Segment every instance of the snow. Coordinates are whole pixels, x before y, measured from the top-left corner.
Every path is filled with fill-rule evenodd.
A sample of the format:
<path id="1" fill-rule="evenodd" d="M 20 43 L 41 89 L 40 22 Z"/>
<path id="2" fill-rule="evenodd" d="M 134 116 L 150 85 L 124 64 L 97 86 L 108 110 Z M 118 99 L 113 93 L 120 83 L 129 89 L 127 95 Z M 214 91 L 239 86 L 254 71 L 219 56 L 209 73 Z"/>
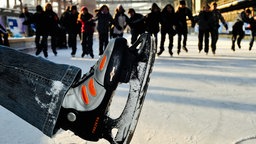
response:
<path id="1" fill-rule="evenodd" d="M 53 111 L 56 107 L 56 105 L 58 101 L 58 97 L 57 97 L 60 92 L 63 88 L 64 84 L 62 82 L 58 81 L 53 81 L 52 83 L 52 87 L 49 92 L 46 92 L 46 95 L 50 95 L 48 96 L 52 95 L 53 97 L 51 102 L 47 104 L 42 102 L 41 102 L 38 96 L 35 96 L 35 99 L 37 103 L 42 107 L 40 108 L 45 108 L 49 107 L 48 112 L 49 114 L 53 114 Z"/>
<path id="2" fill-rule="evenodd" d="M 168 39 L 165 44 L 166 49 L 162 55 L 156 58 L 147 94 L 137 127 L 131 143 L 136 144 L 241 144 L 256 144 L 256 99 L 255 95 L 256 91 L 256 49 L 254 46 L 251 52 L 248 50 L 249 46 L 249 39 L 242 40 L 242 49 L 236 48 L 235 52 L 231 51 L 231 39 L 226 37 L 221 37 L 218 42 L 216 55 L 212 55 L 211 50 L 207 56 L 204 52 L 198 53 L 197 46 L 197 36 L 192 34 L 188 36 L 188 53 L 181 51 L 180 55 L 177 55 L 177 36 L 175 36 L 173 52 L 174 56 L 170 57 L 167 50 L 168 44 Z M 72 143 L 81 144 L 94 144 L 95 142 L 84 141 L 69 131 L 63 131 L 52 138 L 47 137 L 38 130 L 32 126 L 5 109 L 0 107 L 0 144 L 68 144 Z M 60 49 L 56 58 L 51 52 L 48 59 L 57 63 L 63 63 L 78 66 L 85 72 L 89 71 L 90 67 L 96 62 L 96 58 L 92 59 L 89 57 L 81 58 L 81 47 L 78 42 L 78 50 L 76 58 L 70 58 L 71 49 Z M 125 85 L 118 88 L 111 107 L 112 114 L 120 113 L 126 100 L 127 96 L 128 87 Z M 98 41 L 95 35 L 94 44 L 95 57 L 98 57 Z M 100 140 L 98 144 L 104 144 L 109 143 L 104 140 Z M 130 36 L 126 34 L 125 36 L 130 42 Z"/>

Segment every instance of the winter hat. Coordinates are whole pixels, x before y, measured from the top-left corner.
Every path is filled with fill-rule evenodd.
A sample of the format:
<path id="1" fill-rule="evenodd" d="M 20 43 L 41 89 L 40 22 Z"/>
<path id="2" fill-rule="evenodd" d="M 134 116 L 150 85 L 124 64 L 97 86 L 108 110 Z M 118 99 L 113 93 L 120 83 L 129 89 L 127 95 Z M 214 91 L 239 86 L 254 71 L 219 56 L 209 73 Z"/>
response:
<path id="1" fill-rule="evenodd" d="M 180 5 L 186 5 L 186 4 L 185 0 L 180 0 Z"/>
<path id="2" fill-rule="evenodd" d="M 36 7 L 36 11 L 41 12 L 43 11 L 43 9 L 41 5 L 37 5 Z"/>
<path id="3" fill-rule="evenodd" d="M 160 7 L 155 3 L 154 2 L 149 10 L 152 10 L 156 8 L 157 9 L 160 11 Z"/>
<path id="4" fill-rule="evenodd" d="M 77 10 L 77 6 L 75 5 L 74 4 L 71 8 L 71 12 L 73 10 Z"/>
<path id="5" fill-rule="evenodd" d="M 117 9 L 120 13 L 124 13 L 125 11 L 122 5 L 120 3 L 117 7 Z"/>
<path id="6" fill-rule="evenodd" d="M 247 10 L 246 8 L 246 13 L 251 14 L 251 10 L 248 8 Z"/>
<path id="7" fill-rule="evenodd" d="M 88 11 L 88 10 L 86 6 L 83 6 L 81 9 L 81 11 L 85 11 L 84 10 Z"/>
<path id="8" fill-rule="evenodd" d="M 128 11 L 128 13 L 133 13 L 131 12 L 135 13 L 135 10 L 132 8 L 131 7 Z"/>

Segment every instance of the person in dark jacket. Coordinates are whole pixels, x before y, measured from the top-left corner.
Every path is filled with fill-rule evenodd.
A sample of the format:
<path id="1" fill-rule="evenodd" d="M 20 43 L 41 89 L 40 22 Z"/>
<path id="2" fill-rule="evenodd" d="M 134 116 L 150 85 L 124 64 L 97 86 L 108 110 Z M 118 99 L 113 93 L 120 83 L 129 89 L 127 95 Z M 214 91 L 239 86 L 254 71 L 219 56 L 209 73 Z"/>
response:
<path id="1" fill-rule="evenodd" d="M 235 51 L 235 43 L 237 40 L 237 44 L 240 49 L 241 47 L 241 42 L 244 37 L 245 33 L 243 29 L 244 22 L 248 23 L 249 21 L 249 16 L 251 15 L 251 11 L 250 9 L 246 9 L 246 10 L 242 12 L 239 15 L 238 13 L 238 17 L 235 23 L 232 28 L 232 43 L 231 50 Z"/>
<path id="2" fill-rule="evenodd" d="M 95 24 L 93 20 L 93 15 L 89 13 L 87 7 L 82 7 L 81 9 L 81 13 L 79 15 L 78 19 L 82 25 L 81 29 L 82 35 L 82 42 L 81 40 L 82 48 L 83 52 L 81 56 L 84 57 L 84 56 L 89 54 L 92 57 L 90 58 L 94 58 L 93 49 L 93 36 Z"/>
<path id="3" fill-rule="evenodd" d="M 47 42 L 48 36 L 51 36 L 51 47 L 53 52 L 56 57 L 57 55 L 57 50 L 56 52 L 57 42 L 57 34 L 60 27 L 59 26 L 59 19 L 57 14 L 53 11 L 51 3 L 47 3 L 45 6 L 45 19 L 46 17 L 45 24 L 44 22 L 46 28 L 45 31 L 46 29 L 46 34 L 44 40 L 44 48 L 45 46 L 44 53 L 45 57 L 49 56 L 48 55 L 47 50 L 47 44 L 48 46 Z"/>
<path id="4" fill-rule="evenodd" d="M 169 47 L 168 45 L 169 51 L 169 53 L 172 57 L 173 53 L 172 51 L 173 45 L 173 38 L 176 33 L 176 31 L 174 29 L 176 17 L 175 16 L 174 8 L 171 4 L 167 4 L 164 8 L 161 13 L 161 18 L 160 22 L 161 26 L 161 34 L 160 51 L 157 53 L 159 57 L 160 56 L 164 50 L 164 44 L 166 36 L 167 33 L 169 37 Z"/>
<path id="5" fill-rule="evenodd" d="M 68 34 L 68 43 L 69 47 L 73 48 L 72 49 L 71 56 L 74 57 L 76 53 L 77 47 L 77 38 L 78 30 L 77 32 L 78 22 L 77 23 L 78 16 L 79 14 L 77 10 L 77 6 L 74 5 L 69 8 L 71 9 L 64 13 L 63 14 L 61 18 L 61 22 L 65 29 Z"/>
<path id="6" fill-rule="evenodd" d="M 71 47 L 71 45 L 70 45 L 68 40 L 67 42 L 66 33 L 67 35 L 68 33 L 67 28 L 69 25 L 69 21 L 71 13 L 71 6 L 69 5 L 68 7 L 67 5 L 65 11 L 61 14 L 60 18 L 60 22 L 61 28 L 63 32 L 64 33 L 66 34 L 62 36 L 61 35 L 62 39 L 61 38 L 62 42 L 60 42 L 63 46 L 64 47 Z"/>
<path id="7" fill-rule="evenodd" d="M 160 29 L 159 24 L 160 26 L 161 11 L 160 7 L 155 3 L 153 3 L 151 9 L 150 7 L 151 12 L 145 16 L 146 30 L 146 31 L 154 36 L 156 47 L 158 46 L 158 33 Z"/>
<path id="8" fill-rule="evenodd" d="M 125 13 L 125 11 L 122 5 L 120 5 L 116 8 L 116 12 L 114 16 L 114 25 L 112 27 L 112 33 L 111 37 L 115 38 L 118 37 L 123 37 L 123 34 L 125 29 L 129 22 L 129 18 L 128 17 Z"/>
<path id="9" fill-rule="evenodd" d="M 145 32 L 145 25 L 144 16 L 142 14 L 136 13 L 134 9 L 132 8 L 131 7 L 128 11 L 129 16 L 130 14 L 130 19 L 129 26 L 131 30 L 131 44 L 133 44 L 137 39 L 139 35 Z"/>
<path id="10" fill-rule="evenodd" d="M 178 42 L 178 53 L 177 51 L 178 55 L 180 53 L 182 37 L 183 35 L 183 47 L 182 47 L 187 53 L 188 51 L 188 50 L 186 46 L 188 30 L 187 25 L 187 16 L 192 23 L 192 27 L 194 27 L 194 18 L 193 18 L 191 10 L 187 7 L 186 8 L 186 4 L 185 0 L 181 0 L 180 3 L 178 10 L 176 11 L 177 25 Z"/>
<path id="11" fill-rule="evenodd" d="M 44 26 L 45 20 L 45 15 L 43 9 L 41 5 L 37 5 L 36 8 L 36 12 L 33 16 L 32 19 L 32 23 L 35 24 L 36 31 L 35 32 L 36 36 L 35 37 L 35 42 L 36 48 L 37 50 L 41 50 L 42 48 L 42 44 L 43 40 L 42 39 L 45 34 L 45 24 Z"/>
<path id="12" fill-rule="evenodd" d="M 214 18 L 213 24 L 213 28 L 212 28 L 210 33 L 211 35 L 211 43 L 212 51 L 214 54 L 216 50 L 216 46 L 218 39 L 219 35 L 218 30 L 220 26 L 219 24 L 219 20 L 221 21 L 223 25 L 226 29 L 227 30 L 228 30 L 228 26 L 224 18 L 221 14 L 220 10 L 218 9 L 217 8 L 217 4 L 218 3 L 214 2 L 211 4 L 213 5 L 213 9 L 212 11 Z"/>
<path id="13" fill-rule="evenodd" d="M 23 11 L 19 16 L 19 17 L 24 19 L 23 23 L 21 24 L 25 25 L 25 36 L 29 36 L 29 37 L 34 35 L 34 32 L 31 25 L 31 20 L 33 16 L 33 13 L 29 12 L 28 8 L 26 5 L 23 9 Z"/>
<path id="14" fill-rule="evenodd" d="M 204 40 L 204 51 L 207 55 L 208 54 L 209 48 L 209 35 L 212 28 L 214 24 L 214 18 L 213 14 L 210 10 L 210 6 L 209 5 L 205 5 L 202 11 L 200 11 L 199 15 L 196 20 L 199 26 L 198 42 L 198 46 L 199 52 L 201 52 L 203 48 L 203 38 Z"/>
<path id="15" fill-rule="evenodd" d="M 101 56 L 107 45 L 109 41 L 109 33 L 108 35 L 110 27 L 114 22 L 111 14 L 109 13 L 109 9 L 107 5 L 104 5 L 98 10 L 95 11 L 97 12 L 95 20 L 99 21 L 98 22 L 97 25 L 97 29 L 99 36 L 99 55 Z"/>
<path id="16" fill-rule="evenodd" d="M 0 23 L 0 45 L 9 46 L 10 46 L 9 43 L 8 37 L 8 33 L 5 27 Z"/>
<path id="17" fill-rule="evenodd" d="M 252 49 L 252 45 L 253 46 L 256 34 L 256 16 L 255 16 L 251 18 L 250 18 L 248 22 L 249 23 L 249 27 L 245 28 L 251 30 L 251 39 L 249 45 L 249 51 L 253 50 Z"/>

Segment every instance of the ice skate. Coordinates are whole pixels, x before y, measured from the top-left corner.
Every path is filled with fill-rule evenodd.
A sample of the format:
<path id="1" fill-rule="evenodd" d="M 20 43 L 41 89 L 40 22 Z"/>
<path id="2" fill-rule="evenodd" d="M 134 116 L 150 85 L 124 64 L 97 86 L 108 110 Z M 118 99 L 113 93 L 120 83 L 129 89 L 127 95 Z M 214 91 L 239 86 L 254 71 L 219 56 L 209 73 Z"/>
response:
<path id="1" fill-rule="evenodd" d="M 84 75 L 82 79 L 74 84 L 65 97 L 56 126 L 56 129 L 61 128 L 65 130 L 70 130 L 83 139 L 91 141 L 97 141 L 102 138 L 106 139 L 112 144 L 125 144 L 130 143 L 137 124 L 146 94 L 150 78 L 150 74 L 154 63 L 156 50 L 155 43 L 149 34 L 142 34 L 138 40 L 130 47 L 128 47 L 126 39 L 120 38 L 113 39 L 108 45 L 105 51 L 96 64 L 91 68 L 90 72 Z M 129 89 L 127 101 L 122 112 L 119 117 L 114 119 L 109 116 L 110 109 L 109 109 L 117 87 L 123 83 L 129 83 Z M 113 129 L 115 129 L 117 133 L 113 134 Z"/>

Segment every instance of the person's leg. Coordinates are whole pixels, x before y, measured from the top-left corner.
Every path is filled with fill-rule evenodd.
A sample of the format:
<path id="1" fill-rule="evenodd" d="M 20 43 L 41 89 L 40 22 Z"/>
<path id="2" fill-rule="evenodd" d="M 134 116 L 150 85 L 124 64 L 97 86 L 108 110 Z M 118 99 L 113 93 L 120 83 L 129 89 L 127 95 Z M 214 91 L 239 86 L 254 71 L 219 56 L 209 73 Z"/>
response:
<path id="1" fill-rule="evenodd" d="M 211 45 L 212 51 L 214 54 L 216 50 L 216 46 L 218 38 L 218 29 L 215 29 L 211 31 Z"/>
<path id="2" fill-rule="evenodd" d="M 42 38 L 41 43 L 40 43 L 38 48 L 37 49 L 35 54 L 38 55 L 40 54 L 43 49 L 44 56 L 47 58 L 48 56 L 47 50 L 48 44 L 47 38 L 48 40 L 48 35 L 46 34 L 42 34 Z"/>
<path id="3" fill-rule="evenodd" d="M 187 34 L 189 33 L 185 32 L 183 34 L 183 45 L 182 49 L 187 52 L 188 52 L 188 50 L 186 46 L 187 38 Z"/>
<path id="4" fill-rule="evenodd" d="M 51 34 L 51 47 L 53 52 L 56 57 L 57 55 L 57 49 L 56 51 L 57 47 L 57 35 L 55 34 Z"/>
<path id="5" fill-rule="evenodd" d="M 89 56 L 90 54 L 91 58 L 94 58 L 93 49 L 93 33 L 88 33 L 88 37 L 87 41 Z"/>
<path id="6" fill-rule="evenodd" d="M 166 32 L 163 30 L 161 30 L 161 35 L 160 48 L 159 52 L 156 54 L 159 56 L 163 53 L 164 49 L 164 45 L 166 36 Z"/>
<path id="7" fill-rule="evenodd" d="M 154 33 L 153 33 L 155 40 L 155 45 L 157 48 L 158 44 L 158 32 Z"/>
<path id="8" fill-rule="evenodd" d="M 104 44 L 103 39 L 104 41 L 103 37 L 103 33 L 98 33 L 99 37 L 99 55 L 102 55 L 103 53 L 103 46 Z"/>
<path id="9" fill-rule="evenodd" d="M 169 51 L 169 53 L 172 57 L 173 53 L 172 51 L 173 47 L 173 37 L 172 33 L 168 33 L 169 37 L 169 47 L 168 45 Z"/>
<path id="10" fill-rule="evenodd" d="M 209 50 L 209 31 L 206 30 L 204 33 L 205 39 L 205 49 L 204 49 L 206 54 L 208 54 Z"/>
<path id="11" fill-rule="evenodd" d="M 232 39 L 232 43 L 231 50 L 235 51 L 235 43 L 237 38 L 237 34 L 235 33 L 233 33 L 232 36 L 231 41 Z"/>
<path id="12" fill-rule="evenodd" d="M 97 141 L 101 138 L 107 139 L 110 143 L 116 143 L 125 141 L 129 143 L 133 133 L 126 134 L 127 130 L 135 131 L 132 125 L 137 125 L 136 118 L 140 115 L 134 115 L 134 110 L 143 104 L 139 103 L 126 110 L 132 113 L 123 114 L 117 119 L 109 119 L 107 113 L 113 94 L 119 83 L 127 83 L 133 80 L 132 89 L 136 89 L 132 100 L 139 101 L 146 95 L 140 96 L 139 90 L 145 90 L 146 86 L 138 86 L 138 83 L 142 84 L 148 81 L 149 76 L 154 60 L 150 61 L 150 57 L 154 57 L 153 49 L 155 49 L 151 44 L 151 40 L 150 35 L 146 34 L 140 37 L 140 41 L 129 48 L 127 44 L 127 40 L 123 38 L 119 38 L 111 40 L 103 55 L 90 70 L 81 78 L 81 69 L 71 66 L 54 63 L 41 58 L 36 57 L 7 48 L 0 48 L 0 79 L 1 85 L 0 100 L 0 104 L 36 127 L 44 133 L 51 137 L 61 128 L 65 130 L 71 130 L 76 135 L 86 140 Z M 119 134 L 113 138 L 111 130 L 116 128 Z M 133 73 L 141 68 L 147 70 L 141 74 L 138 72 Z M 143 62 L 145 65 L 138 67 L 138 62 Z M 128 117 L 129 124 L 123 124 L 123 120 L 127 120 Z M 127 101 L 127 105 L 135 102 Z M 141 112 L 141 108 L 136 110 Z M 137 51 L 138 47 L 141 51 Z M 113 121 L 117 122 L 115 125 Z"/>
<path id="13" fill-rule="evenodd" d="M 251 39 L 249 45 L 249 50 L 251 50 L 254 42 L 254 36 L 255 38 L 254 33 L 252 30 Z"/>
<path id="14" fill-rule="evenodd" d="M 0 47 L 0 90 L 0 105 L 4 107 L 23 119 L 40 130 L 46 135 L 51 137 L 54 133 L 54 129 L 64 97 L 72 84 L 80 78 L 81 72 L 79 68 L 72 66 L 60 64 L 56 64 L 47 60 L 20 52 L 17 51 L 10 48 Z"/>
<path id="15" fill-rule="evenodd" d="M 202 50 L 203 48 L 203 44 L 202 46 L 203 42 L 203 38 L 204 32 L 203 31 L 199 29 L 198 38 L 198 46 L 199 54 Z"/>
<path id="16" fill-rule="evenodd" d="M 75 33 L 70 33 L 69 36 L 69 45 L 72 49 L 71 55 L 74 56 L 75 56 L 77 49 L 77 34 Z"/>
<path id="17" fill-rule="evenodd" d="M 10 46 L 8 36 L 8 34 L 4 34 L 3 39 L 4 37 L 4 45 L 6 46 Z"/>
<path id="18" fill-rule="evenodd" d="M 57 47 L 60 36 L 55 32 L 54 34 L 54 32 L 50 32 L 51 40 L 51 44 L 52 52 L 53 52 L 56 57 L 57 55 Z"/>
<path id="19" fill-rule="evenodd" d="M 40 38 L 41 34 L 38 32 L 36 32 L 35 38 L 35 42 L 36 48 L 37 50 L 40 46 Z"/>
<path id="20" fill-rule="evenodd" d="M 104 43 L 103 50 L 104 50 L 105 50 L 109 42 L 109 38 L 108 33 L 104 33 L 103 36 L 104 41 L 103 39 Z M 103 52 L 104 52 L 104 51 L 103 51 Z"/>
<path id="21" fill-rule="evenodd" d="M 87 36 L 85 32 L 81 33 L 81 41 L 82 49 L 82 53 L 81 57 L 85 57 L 83 56 L 88 55 L 87 48 Z"/>
<path id="22" fill-rule="evenodd" d="M 181 49 L 181 45 L 182 35 L 179 31 L 178 36 L 178 43 L 177 52 L 179 56 L 179 54 Z"/>
<path id="23" fill-rule="evenodd" d="M 48 56 L 48 35 L 43 35 L 42 41 L 42 45 L 41 49 L 42 49 L 45 57 L 47 58 Z"/>
<path id="24" fill-rule="evenodd" d="M 240 49 L 241 46 L 241 42 L 245 35 L 244 31 L 241 31 L 239 34 L 237 41 L 237 44 Z"/>

